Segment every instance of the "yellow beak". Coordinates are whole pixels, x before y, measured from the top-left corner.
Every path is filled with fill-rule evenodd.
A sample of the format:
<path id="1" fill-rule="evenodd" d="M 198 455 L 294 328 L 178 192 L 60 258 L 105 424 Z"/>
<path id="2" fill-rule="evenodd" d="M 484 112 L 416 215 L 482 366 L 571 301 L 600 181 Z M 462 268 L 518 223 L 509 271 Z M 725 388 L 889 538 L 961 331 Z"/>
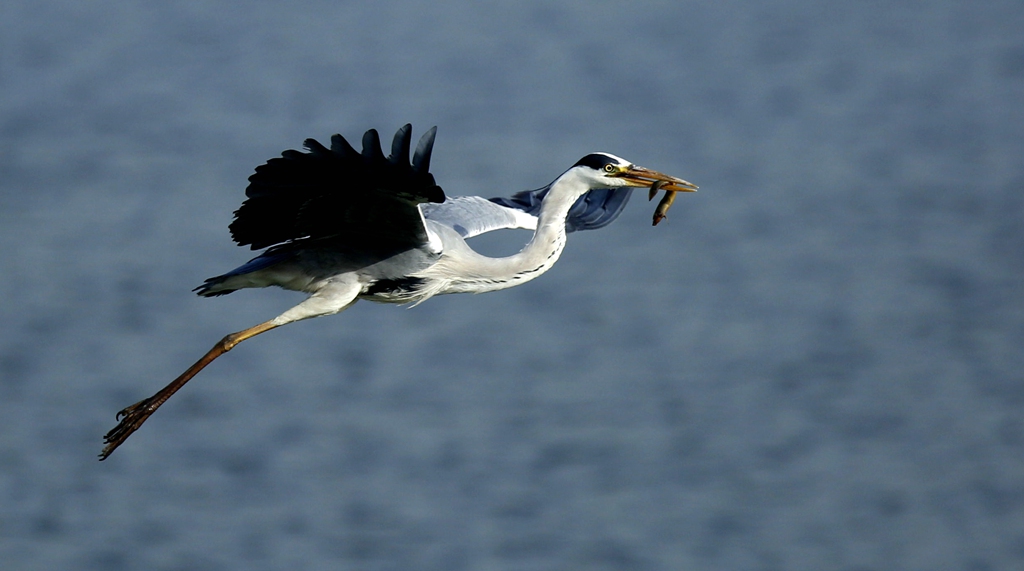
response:
<path id="1" fill-rule="evenodd" d="M 650 187 L 656 183 L 661 182 L 657 187 L 661 190 L 680 192 L 696 192 L 698 188 L 697 186 L 680 178 L 674 177 L 642 167 L 634 166 L 627 167 L 619 176 L 627 181 L 627 185 L 638 187 Z"/>

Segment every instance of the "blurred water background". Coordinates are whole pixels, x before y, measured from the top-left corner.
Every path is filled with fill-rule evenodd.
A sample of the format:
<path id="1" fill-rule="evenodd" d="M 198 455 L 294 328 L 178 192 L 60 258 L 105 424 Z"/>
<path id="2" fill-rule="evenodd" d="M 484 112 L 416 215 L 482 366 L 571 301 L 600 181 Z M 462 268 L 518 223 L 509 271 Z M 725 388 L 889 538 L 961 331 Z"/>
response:
<path id="1" fill-rule="evenodd" d="M 907 2 L 522 2 L 502 4 L 418 2 L 148 2 L 8 0 L 0 11 L 0 561 L 10 570 L 398 570 L 996 570 L 1024 568 L 1024 9 L 1019 0 Z M 606 230 L 573 234 L 559 264 L 537 281 L 501 293 L 436 298 L 412 310 L 362 303 L 341 315 L 292 325 L 246 342 L 198 376 L 105 463 L 95 459 L 116 411 L 163 386 L 225 334 L 273 317 L 302 296 L 270 289 L 201 300 L 188 290 L 251 256 L 231 243 L 226 229 L 254 166 L 303 140 L 378 128 L 386 139 L 406 121 L 419 133 L 439 125 L 432 170 L 448 194 L 501 195 L 546 184 L 587 152 L 603 150 L 697 183 L 702 192 L 678 198 L 666 223 L 651 229 L 652 204 L 640 197 Z"/>

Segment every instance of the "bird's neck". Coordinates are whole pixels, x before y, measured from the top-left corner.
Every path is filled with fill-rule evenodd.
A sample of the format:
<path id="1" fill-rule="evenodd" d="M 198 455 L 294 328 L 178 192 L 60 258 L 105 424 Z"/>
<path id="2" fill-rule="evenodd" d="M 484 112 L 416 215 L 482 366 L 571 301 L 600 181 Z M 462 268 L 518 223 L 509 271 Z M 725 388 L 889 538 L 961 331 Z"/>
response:
<path id="1" fill-rule="evenodd" d="M 514 262 L 514 266 L 521 268 L 517 275 L 533 279 L 548 270 L 556 262 L 565 246 L 566 238 L 566 221 L 569 210 L 580 196 L 559 186 L 566 183 L 560 178 L 552 186 L 545 198 L 538 216 L 537 228 L 530 242 L 518 253 L 508 258 Z"/>
<path id="2" fill-rule="evenodd" d="M 552 267 L 559 257 L 565 245 L 566 237 L 566 220 L 569 210 L 581 194 L 570 189 L 579 187 L 580 182 L 562 177 L 554 182 L 545 198 L 539 213 L 537 228 L 530 242 L 518 253 L 507 257 L 491 258 L 480 255 L 470 250 L 460 257 L 460 272 L 446 272 L 443 260 L 433 269 L 448 273 L 443 293 L 472 292 L 476 293 L 498 290 L 522 284 L 539 276 Z"/>

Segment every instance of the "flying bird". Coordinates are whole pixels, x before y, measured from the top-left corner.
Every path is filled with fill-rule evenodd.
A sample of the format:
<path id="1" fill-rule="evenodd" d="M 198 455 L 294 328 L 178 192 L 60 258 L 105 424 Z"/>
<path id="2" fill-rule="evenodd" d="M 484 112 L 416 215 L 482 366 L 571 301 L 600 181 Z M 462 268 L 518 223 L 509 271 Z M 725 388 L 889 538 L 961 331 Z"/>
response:
<path id="1" fill-rule="evenodd" d="M 193 291 L 204 297 L 225 295 L 240 289 L 276 286 L 309 294 L 308 298 L 273 319 L 224 337 L 194 364 L 162 390 L 116 414 L 119 424 L 104 436 L 103 461 L 177 391 L 208 364 L 246 339 L 295 321 L 339 313 L 361 299 L 385 303 L 418 304 L 437 294 L 478 293 L 504 289 L 530 281 L 550 269 L 560 256 L 569 232 L 601 228 L 618 217 L 634 188 L 650 188 L 650 198 L 660 189 L 667 192 L 653 219 L 657 225 L 677 192 L 694 192 L 698 187 L 681 179 L 650 170 L 608 153 L 589 153 L 545 187 L 491 200 L 475 196 L 447 197 L 428 169 L 437 127 L 428 130 L 419 141 L 410 163 L 411 125 L 406 124 L 394 136 L 390 156 L 384 156 L 376 130 L 365 132 L 360 154 L 341 135 L 332 136 L 330 149 L 313 139 L 304 141 L 305 152 L 290 150 L 254 169 L 242 204 L 229 227 L 232 238 L 239 245 L 264 252 L 236 269 L 207 280 Z M 533 237 L 518 254 L 497 258 L 486 257 L 472 250 L 466 239 L 495 229 L 533 229 Z"/>

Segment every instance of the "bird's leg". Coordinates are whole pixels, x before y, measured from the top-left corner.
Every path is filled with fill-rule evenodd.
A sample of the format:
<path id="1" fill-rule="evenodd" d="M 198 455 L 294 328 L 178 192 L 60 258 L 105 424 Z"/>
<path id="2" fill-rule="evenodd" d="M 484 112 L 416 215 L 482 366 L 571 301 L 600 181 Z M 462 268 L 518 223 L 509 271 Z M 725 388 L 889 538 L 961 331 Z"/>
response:
<path id="1" fill-rule="evenodd" d="M 297 321 L 340 312 L 355 302 L 362 287 L 354 274 L 347 274 L 326 280 L 312 296 L 273 319 L 252 327 L 226 336 L 193 365 L 168 385 L 152 396 L 124 409 L 117 414 L 119 424 L 104 436 L 105 446 L 100 455 L 100 460 L 104 460 L 135 431 L 165 402 L 177 391 L 211 362 L 245 340 L 280 326 Z"/>
<path id="2" fill-rule="evenodd" d="M 211 362 L 245 340 L 283 324 L 275 319 L 238 332 L 227 335 L 194 364 L 172 382 L 152 396 L 125 408 L 115 415 L 120 422 L 117 426 L 106 434 L 104 438 L 105 446 L 100 455 L 100 460 L 104 460 L 135 431 L 165 402 L 177 391 Z"/>

